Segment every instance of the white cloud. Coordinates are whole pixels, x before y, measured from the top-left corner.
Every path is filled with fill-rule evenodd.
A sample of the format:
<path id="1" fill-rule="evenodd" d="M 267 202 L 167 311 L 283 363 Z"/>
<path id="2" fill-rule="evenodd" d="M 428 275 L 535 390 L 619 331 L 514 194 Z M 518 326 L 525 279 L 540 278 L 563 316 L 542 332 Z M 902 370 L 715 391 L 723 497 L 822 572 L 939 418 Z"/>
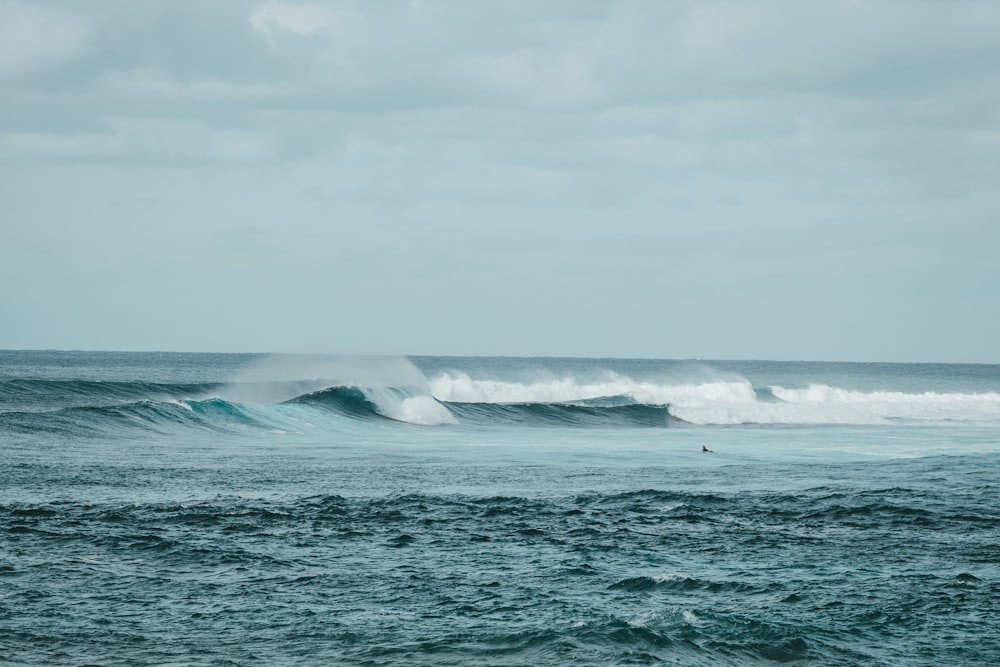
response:
<path id="1" fill-rule="evenodd" d="M 254 9 L 248 21 L 276 51 L 304 56 L 308 66 L 297 71 L 322 89 L 363 96 L 367 95 L 387 103 L 441 106 L 465 104 L 473 100 L 505 105 L 544 106 L 590 103 L 602 97 L 603 89 L 593 77 L 593 61 L 584 35 L 574 28 L 564 35 L 557 22 L 527 5 L 495 6 L 448 3 L 340 3 L 334 7 L 326 5 L 272 2 Z"/>
<path id="2" fill-rule="evenodd" d="M 531 106 L 584 105 L 606 99 L 605 89 L 595 77 L 589 61 L 583 54 L 535 52 L 522 51 L 518 53 L 480 56 L 471 58 L 454 68 L 463 76 L 465 86 L 473 90 L 479 90 L 495 100 L 514 101 Z"/>
<path id="3" fill-rule="evenodd" d="M 271 2 L 253 11 L 250 18 L 250 24 L 273 43 L 282 31 L 298 36 L 305 36 L 325 32 L 336 35 L 348 33 L 351 26 L 349 15 L 330 5 L 300 4 L 291 4 Z"/>
<path id="4" fill-rule="evenodd" d="M 999 58 L 1000 6 L 971 1 L 952 5 L 916 1 L 875 3 L 835 0 L 827 3 L 747 2 L 701 0 L 672 2 L 542 3 L 464 3 L 444 2 L 312 4 L 274 1 L 257 7 L 248 20 L 277 52 L 301 65 L 294 74 L 320 89 L 368 98 L 381 105 L 463 106 L 472 103 L 510 108 L 611 106 L 722 97 L 822 92 L 859 96 L 891 96 L 906 88 L 909 100 L 923 96 L 922 87 L 955 77 Z"/>
<path id="5" fill-rule="evenodd" d="M 272 98 L 288 94 L 292 91 L 287 87 L 276 84 L 250 84 L 214 79 L 198 79 L 187 81 L 179 80 L 163 72 L 152 70 L 125 70 L 105 73 L 100 80 L 103 87 L 110 93 L 118 96 L 145 99 L 156 99 L 168 101 L 223 102 L 232 101 L 251 101 Z"/>
<path id="6" fill-rule="evenodd" d="M 849 90 L 871 92 L 873 84 L 889 90 L 937 78 L 957 64 L 982 66 L 984 54 L 1000 55 L 996 34 L 1000 29 L 1000 5 L 977 2 L 943 4 L 917 1 L 868 3 L 851 0 L 797 3 L 763 0 L 751 3 L 728 0 L 708 0 L 696 2 L 648 3 L 618 3 L 601 27 L 599 58 L 595 62 L 606 80 L 615 84 L 613 91 L 635 93 L 636 86 L 648 86 L 654 94 L 678 95 L 734 94 L 751 89 L 772 94 L 777 90 Z M 976 54 L 967 62 L 961 62 L 967 54 Z"/>
<path id="7" fill-rule="evenodd" d="M 270 141 L 254 134 L 211 127 L 190 121 L 117 119 L 110 122 L 111 131 L 103 134 L 69 135 L 23 132 L 0 135 L 0 159 L 12 160 L 51 159 L 113 159 L 146 158 L 165 160 L 183 160 L 188 159 L 227 162 L 255 162 L 269 157 L 272 153 Z"/>
<path id="8" fill-rule="evenodd" d="M 88 23 L 72 15 L 54 10 L 37 3 L 31 4 L 19 2 L 0 2 L 0 79 L 17 79 L 40 73 L 76 59 L 90 47 L 92 31 Z"/>
<path id="9" fill-rule="evenodd" d="M 82 135 L 76 136 L 26 132 L 0 134 L 0 159 L 12 160 L 33 159 L 55 159 L 85 156 L 110 156 L 113 142 L 110 137 L 103 137 L 92 135 Z"/>
<path id="10" fill-rule="evenodd" d="M 258 161 L 267 157 L 272 153 L 269 141 L 255 134 L 213 127 L 194 122 L 169 120 L 123 120 L 114 121 L 115 136 L 130 152 L 157 157 L 184 159 L 191 158 L 230 162 Z"/>

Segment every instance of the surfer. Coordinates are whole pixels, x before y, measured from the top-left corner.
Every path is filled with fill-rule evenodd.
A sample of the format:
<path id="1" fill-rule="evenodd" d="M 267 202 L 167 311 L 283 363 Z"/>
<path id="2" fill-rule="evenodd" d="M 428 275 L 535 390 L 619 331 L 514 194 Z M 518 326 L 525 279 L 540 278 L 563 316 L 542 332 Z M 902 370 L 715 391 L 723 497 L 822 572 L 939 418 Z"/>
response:
<path id="1" fill-rule="evenodd" d="M 713 450 L 708 449 L 706 445 L 704 445 L 703 443 L 701 452 L 710 452 Z"/>

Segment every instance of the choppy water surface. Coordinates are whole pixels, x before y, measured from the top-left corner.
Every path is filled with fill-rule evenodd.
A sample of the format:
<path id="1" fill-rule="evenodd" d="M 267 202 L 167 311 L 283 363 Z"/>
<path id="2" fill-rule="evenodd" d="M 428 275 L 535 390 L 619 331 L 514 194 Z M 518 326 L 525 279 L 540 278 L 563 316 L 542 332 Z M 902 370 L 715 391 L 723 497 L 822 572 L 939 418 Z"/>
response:
<path id="1" fill-rule="evenodd" d="M 318 360 L 219 355 L 163 355 L 0 352 L 0 663 L 16 665 L 485 664 L 651 664 L 986 665 L 1000 663 L 1000 446 L 997 436 L 1000 375 L 996 367 L 511 359 Z"/>

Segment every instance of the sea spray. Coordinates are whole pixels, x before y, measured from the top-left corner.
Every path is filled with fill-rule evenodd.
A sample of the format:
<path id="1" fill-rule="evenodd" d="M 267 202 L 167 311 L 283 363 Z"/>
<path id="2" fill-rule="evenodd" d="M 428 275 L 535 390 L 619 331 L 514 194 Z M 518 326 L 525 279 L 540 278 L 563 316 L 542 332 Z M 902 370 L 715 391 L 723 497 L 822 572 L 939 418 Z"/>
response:
<path id="1" fill-rule="evenodd" d="M 361 392 L 375 407 L 378 413 L 390 419 L 424 425 L 453 424 L 454 418 L 445 406 L 434 400 L 426 378 L 412 362 L 404 357 L 376 356 L 303 355 L 270 355 L 256 361 L 220 390 L 220 395 L 232 401 L 259 403 L 282 403 L 331 388 L 354 388 Z"/>

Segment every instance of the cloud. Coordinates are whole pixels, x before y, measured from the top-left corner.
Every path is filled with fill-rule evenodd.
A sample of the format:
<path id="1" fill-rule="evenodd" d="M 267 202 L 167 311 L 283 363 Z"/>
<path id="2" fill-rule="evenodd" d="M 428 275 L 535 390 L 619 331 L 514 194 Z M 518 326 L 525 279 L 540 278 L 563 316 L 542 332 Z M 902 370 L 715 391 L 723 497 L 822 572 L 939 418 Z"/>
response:
<path id="1" fill-rule="evenodd" d="M 553 105 L 589 102 L 600 97 L 601 91 L 592 79 L 590 62 L 577 53 L 578 38 L 546 44 L 545 26 L 548 19 L 526 4 L 500 7 L 429 2 L 397 4 L 363 3 L 340 3 L 336 6 L 272 1 L 253 10 L 248 21 L 277 54 L 292 55 L 308 65 L 296 72 L 317 89 L 338 94 L 340 101 L 366 99 L 384 107 L 440 107 L 480 102 L 508 105 Z M 541 32 L 524 35 L 523 48 L 512 48 L 521 30 Z"/>
<path id="2" fill-rule="evenodd" d="M 617 4 L 600 28 L 594 65 L 620 98 L 625 92 L 639 97 L 641 85 L 655 98 L 665 95 L 671 98 L 757 93 L 830 91 L 871 93 L 875 89 L 893 91 L 958 73 L 957 68 L 984 68 L 984 54 L 1000 55 L 995 35 L 1000 28 L 1000 8 L 995 3 L 969 2 L 944 5 L 931 2 L 897 2 L 866 3 L 849 0 L 836 0 L 825 3 L 794 3 L 764 0 L 752 3 L 712 0 L 696 2 L 653 3 L 625 2 Z"/>
<path id="3" fill-rule="evenodd" d="M 254 10 L 250 17 L 250 22 L 253 27 L 262 33 L 273 43 L 281 32 L 287 32 L 298 36 L 302 36 L 325 32 L 336 34 L 339 28 L 347 28 L 337 9 L 332 6 L 326 6 L 306 4 L 290 4 L 271 2 Z"/>
<path id="4" fill-rule="evenodd" d="M 101 134 L 64 135 L 48 133 L 16 132 L 0 135 L 0 159 L 11 160 L 58 159 L 124 159 L 141 158 L 165 160 L 199 160 L 219 162 L 255 162 L 269 157 L 273 151 L 270 141 L 255 134 L 217 128 L 189 121 L 149 119 L 117 119 L 109 122 L 112 131 Z"/>
<path id="5" fill-rule="evenodd" d="M 38 3 L 30 4 L 19 2 L 0 2 L 0 79 L 18 79 L 41 73 L 76 59 L 89 49 L 92 38 L 92 30 L 87 22 L 72 15 L 43 6 Z"/>
<path id="6" fill-rule="evenodd" d="M 299 65 L 293 75 L 316 92 L 335 93 L 338 103 L 365 101 L 374 108 L 469 106 L 524 109 L 543 108 L 589 109 L 705 99 L 805 94 L 921 99 L 929 86 L 981 79 L 1000 58 L 1000 5 L 974 1 L 948 5 L 917 1 L 874 3 L 840 0 L 819 4 L 763 0 L 751 4 L 726 0 L 655 2 L 444 3 L 431 1 L 401 3 L 350 3 L 324 4 L 274 1 L 257 7 L 248 17 L 254 32 L 263 37 L 277 56 L 291 59 Z"/>
<path id="7" fill-rule="evenodd" d="M 461 75 L 465 88 L 477 90 L 493 100 L 509 103 L 513 101 L 532 106 L 569 106 L 585 105 L 606 99 L 606 87 L 595 78 L 594 71 L 585 54 L 553 54 L 540 51 L 524 51 L 515 53 L 474 57 L 455 66 L 455 71 Z"/>
<path id="8" fill-rule="evenodd" d="M 154 70 L 127 70 L 107 72 L 101 76 L 100 82 L 104 89 L 111 94 L 124 97 L 170 101 L 217 102 L 247 102 L 273 98 L 289 94 L 292 90 L 277 84 L 250 84 L 224 80 L 203 78 L 186 81 L 179 80 L 166 73 Z"/>

